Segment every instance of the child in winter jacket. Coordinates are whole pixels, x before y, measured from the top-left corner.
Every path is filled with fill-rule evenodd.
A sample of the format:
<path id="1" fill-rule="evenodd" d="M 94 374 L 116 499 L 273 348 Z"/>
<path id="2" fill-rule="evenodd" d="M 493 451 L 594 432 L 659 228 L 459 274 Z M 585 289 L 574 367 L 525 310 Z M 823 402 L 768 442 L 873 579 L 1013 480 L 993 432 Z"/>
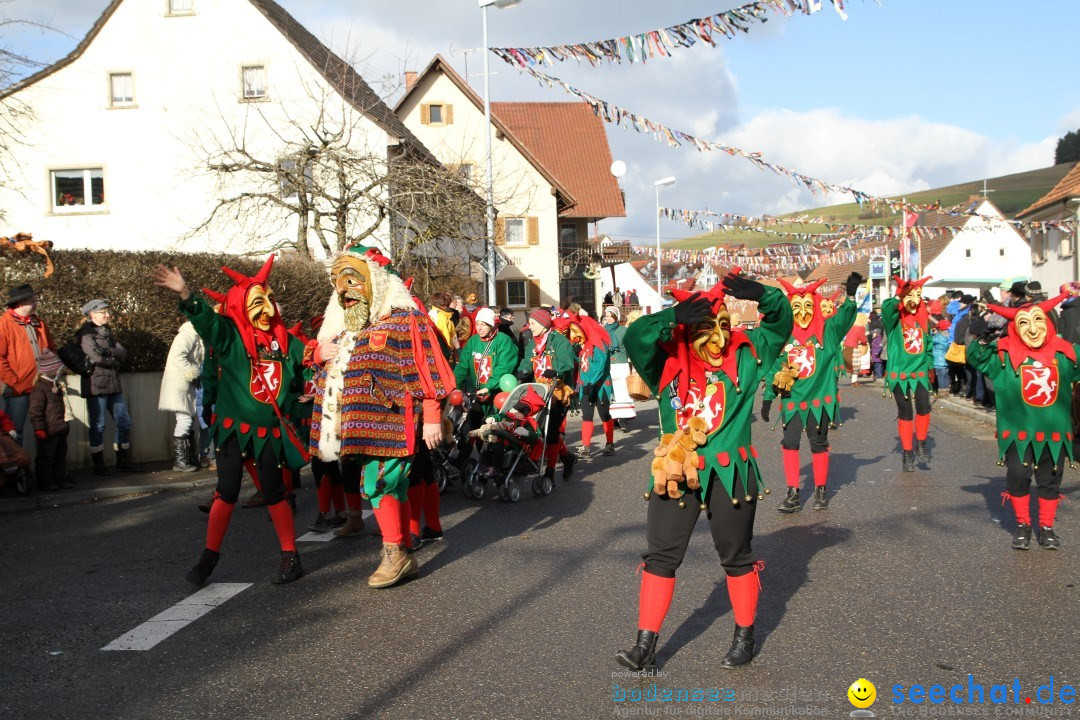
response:
<path id="1" fill-rule="evenodd" d="M 30 394 L 28 416 L 37 439 L 37 449 L 35 464 L 39 492 L 70 488 L 74 484 L 68 477 L 66 471 L 67 437 L 69 430 L 67 418 L 69 414 L 66 402 L 66 385 L 64 381 L 65 366 L 52 351 L 44 351 L 39 359 L 39 377 Z"/>
<path id="2" fill-rule="evenodd" d="M 16 441 L 17 434 L 14 423 L 5 412 L 0 411 L 0 485 L 4 484 L 5 478 L 29 467 L 30 461 L 29 455 Z"/>
<path id="3" fill-rule="evenodd" d="M 951 344 L 950 335 L 950 324 L 948 320 L 942 319 L 937 324 L 936 329 L 931 338 L 932 343 L 933 363 L 936 376 L 938 391 L 944 390 L 948 391 L 950 384 L 949 370 L 946 355 Z"/>

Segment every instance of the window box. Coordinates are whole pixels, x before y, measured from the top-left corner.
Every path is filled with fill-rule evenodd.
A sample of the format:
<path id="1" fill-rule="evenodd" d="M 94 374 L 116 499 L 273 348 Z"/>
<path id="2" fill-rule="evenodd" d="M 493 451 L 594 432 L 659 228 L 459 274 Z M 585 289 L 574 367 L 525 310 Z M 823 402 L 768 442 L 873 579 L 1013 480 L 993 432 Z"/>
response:
<path id="1" fill-rule="evenodd" d="M 58 214 L 73 214 L 99 212 L 105 212 L 109 209 L 106 204 L 103 167 L 90 168 L 60 169 L 50 170 L 51 212 Z"/>

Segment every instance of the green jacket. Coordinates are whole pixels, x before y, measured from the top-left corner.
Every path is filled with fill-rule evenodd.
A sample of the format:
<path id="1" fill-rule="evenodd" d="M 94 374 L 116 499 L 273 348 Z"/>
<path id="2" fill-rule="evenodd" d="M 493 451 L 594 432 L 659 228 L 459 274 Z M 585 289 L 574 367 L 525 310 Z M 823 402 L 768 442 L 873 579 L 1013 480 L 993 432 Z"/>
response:
<path id="1" fill-rule="evenodd" d="M 928 392 L 932 391 L 929 380 L 929 371 L 933 364 L 933 348 L 928 328 L 913 328 L 912 334 L 907 338 L 900 322 L 900 298 L 892 297 L 882 301 L 881 314 L 887 340 L 888 370 L 885 377 L 886 387 L 890 393 L 898 386 L 904 395 L 908 395 L 918 386 L 923 386 Z"/>
<path id="2" fill-rule="evenodd" d="M 1080 379 L 1077 364 L 1061 352 L 1055 354 L 1052 368 L 1027 358 L 1016 371 L 1007 351 L 999 356 L 997 342 L 985 344 L 973 340 L 966 348 L 967 362 L 992 380 L 994 385 L 999 456 L 1003 458 L 1010 445 L 1015 447 L 1021 459 L 1025 458 L 1027 449 L 1031 447 L 1036 463 L 1041 456 L 1044 448 L 1049 448 L 1054 463 L 1060 466 L 1062 450 L 1073 460 L 1071 418 L 1072 384 Z M 1080 345 L 1073 345 L 1074 349 L 1080 358 Z"/>
<path id="3" fill-rule="evenodd" d="M 545 369 L 553 369 L 561 380 L 570 387 L 574 387 L 575 354 L 569 340 L 560 333 L 550 328 L 544 335 L 547 339 L 544 351 L 540 356 L 536 356 L 536 337 L 525 349 L 524 355 L 518 367 L 518 376 L 528 381 L 532 380 L 550 385 L 552 381 L 543 379 L 542 375 Z"/>
<path id="4" fill-rule="evenodd" d="M 612 363 L 628 363 L 628 358 L 624 342 L 626 328 L 620 324 L 617 323 L 612 325 L 602 325 L 611 338 L 612 342 L 610 349 L 610 359 Z"/>
<path id="5" fill-rule="evenodd" d="M 800 346 L 795 337 L 790 337 L 765 374 L 764 400 L 771 402 L 776 396 L 772 384 L 772 378 L 791 357 L 800 369 L 800 376 L 793 385 L 790 396 L 781 401 L 781 420 L 786 425 L 797 413 L 805 426 L 807 422 L 807 416 L 812 414 L 816 423 L 820 424 L 824 413 L 831 420 L 836 420 L 839 403 L 836 363 L 843 364 L 842 340 L 854 324 L 857 309 L 853 299 L 848 298 L 824 324 L 824 338 L 811 338 L 808 346 Z"/>
<path id="6" fill-rule="evenodd" d="M 781 290 L 767 287 L 757 305 L 764 318 L 759 326 L 745 333 L 751 344 L 736 349 L 737 384 L 733 384 L 726 374 L 721 372 L 707 374 L 708 387 L 703 389 L 691 388 L 691 400 L 696 399 L 697 415 L 708 419 L 711 428 L 705 445 L 696 450 L 705 463 L 699 473 L 701 484 L 698 499 L 703 499 L 715 474 L 730 497 L 734 498 L 734 479 L 737 474 L 745 480 L 752 471 L 761 486 L 761 478 L 756 459 L 757 452 L 751 444 L 751 426 L 756 390 L 772 358 L 776 357 L 792 329 L 792 308 Z M 630 361 L 658 399 L 660 424 L 658 436 L 675 432 L 679 427 L 677 412 L 685 416 L 678 394 L 679 378 L 664 387 L 659 387 L 664 367 L 669 356 L 662 346 L 672 340 L 672 333 L 676 326 L 673 308 L 639 318 L 626 330 L 625 341 Z"/>
<path id="7" fill-rule="evenodd" d="M 595 347 L 587 356 L 584 351 L 579 355 L 578 390 L 580 400 L 586 400 L 585 386 L 593 385 L 595 394 L 592 402 L 598 402 L 606 398 L 610 401 L 613 397 L 613 389 L 610 370 L 610 353 L 601 347 Z"/>
<path id="8" fill-rule="evenodd" d="M 499 392 L 499 381 L 505 375 L 515 373 L 518 360 L 518 350 L 510 337 L 503 333 L 497 331 L 489 342 L 483 341 L 479 335 L 472 335 L 460 351 L 460 358 L 454 369 L 454 373 L 458 388 L 465 392 L 472 392 L 483 388 L 495 393 Z"/>

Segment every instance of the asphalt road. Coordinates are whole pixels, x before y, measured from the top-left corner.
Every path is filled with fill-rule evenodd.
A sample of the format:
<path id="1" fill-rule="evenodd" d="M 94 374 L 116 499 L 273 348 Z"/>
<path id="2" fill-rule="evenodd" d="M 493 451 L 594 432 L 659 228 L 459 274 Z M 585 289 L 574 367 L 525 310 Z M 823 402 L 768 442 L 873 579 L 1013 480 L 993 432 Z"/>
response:
<path id="1" fill-rule="evenodd" d="M 369 591 L 365 580 L 377 562 L 378 541 L 371 537 L 300 545 L 307 577 L 285 588 L 267 583 L 277 559 L 276 539 L 264 510 L 237 510 L 214 582 L 253 584 L 148 650 L 109 652 L 102 647 L 193 594 L 182 577 L 200 551 L 207 517 L 194 508 L 203 492 L 179 492 L 0 516 L 4 560 L 0 588 L 0 718 L 582 718 L 624 716 L 847 716 L 847 686 L 862 676 L 877 686 L 876 716 L 948 711 L 946 705 L 893 705 L 893 686 L 967 683 L 1010 684 L 1009 709 L 1072 715 L 1072 705 L 1039 705 L 1033 693 L 1054 675 L 1055 691 L 1080 684 L 1080 657 L 1075 630 L 1080 614 L 1080 512 L 1064 501 L 1057 522 L 1062 551 L 1011 551 L 1012 510 L 1000 506 L 1004 469 L 997 467 L 991 426 L 939 411 L 932 426 L 933 470 L 902 474 L 895 433 L 895 409 L 877 388 L 857 388 L 845 393 L 845 425 L 833 434 L 831 508 L 786 517 L 774 511 L 783 494 L 778 432 L 758 422 L 755 432 L 771 494 L 759 506 L 754 548 L 766 565 L 757 624 L 760 653 L 749 667 L 730 672 L 717 667 L 733 632 L 731 607 L 705 522 L 700 522 L 678 579 L 674 602 L 661 634 L 660 677 L 625 678 L 613 655 L 634 639 L 638 592 L 637 564 L 644 547 L 644 482 L 655 437 L 655 410 L 644 412 L 629 435 L 618 434 L 619 454 L 581 464 L 578 477 L 545 498 L 534 498 L 526 483 L 520 504 L 465 500 L 456 488 L 444 497 L 445 543 L 420 550 L 421 577 L 392 590 Z M 647 693 L 655 687 L 712 690 L 733 702 L 634 702 L 634 690 Z M 298 526 L 306 526 L 315 513 L 310 482 L 301 494 Z M 1066 472 L 1065 495 L 1075 498 L 1080 469 Z M 1012 704 L 1012 679 L 1021 682 L 1019 705 Z M 809 473 L 809 451 L 804 442 L 804 473 Z"/>

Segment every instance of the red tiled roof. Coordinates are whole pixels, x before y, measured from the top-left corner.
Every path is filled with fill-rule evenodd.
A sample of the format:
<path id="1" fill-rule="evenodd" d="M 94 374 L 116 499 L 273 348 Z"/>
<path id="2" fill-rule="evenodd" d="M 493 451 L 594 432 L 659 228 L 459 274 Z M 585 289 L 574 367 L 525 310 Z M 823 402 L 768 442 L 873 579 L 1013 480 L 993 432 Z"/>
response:
<path id="1" fill-rule="evenodd" d="M 570 102 L 492 102 L 492 112 L 530 149 L 533 154 L 573 195 L 577 203 L 560 211 L 560 217 L 586 218 L 625 217 L 626 213 L 621 191 L 617 179 L 610 174 L 612 158 L 604 125 L 587 104 Z"/>
<path id="2" fill-rule="evenodd" d="M 1080 197 L 1080 163 L 1077 163 L 1048 193 L 1024 210 L 1015 217 L 1020 218 L 1046 208 L 1060 201 L 1073 197 Z"/>

